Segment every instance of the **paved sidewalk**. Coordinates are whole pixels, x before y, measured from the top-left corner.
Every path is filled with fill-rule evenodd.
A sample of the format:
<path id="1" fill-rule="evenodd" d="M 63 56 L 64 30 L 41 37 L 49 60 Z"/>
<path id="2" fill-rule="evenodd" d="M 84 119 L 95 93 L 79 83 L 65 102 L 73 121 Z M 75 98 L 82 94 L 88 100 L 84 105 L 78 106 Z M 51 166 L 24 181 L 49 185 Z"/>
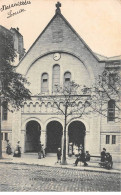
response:
<path id="1" fill-rule="evenodd" d="M 108 170 L 104 168 L 100 168 L 98 163 L 100 162 L 96 161 L 92 161 L 88 162 L 88 166 L 86 167 L 83 166 L 83 163 L 78 162 L 78 166 L 74 166 L 73 162 L 74 163 L 76 158 L 74 157 L 67 157 L 67 165 L 62 165 L 59 163 L 57 163 L 57 159 L 56 156 L 48 156 L 44 158 L 40 159 L 38 159 L 38 155 L 35 153 L 28 153 L 22 154 L 21 158 L 17 158 L 12 156 L 13 155 L 8 155 L 4 153 L 3 154 L 3 159 L 0 160 L 0 163 L 10 163 L 21 164 L 36 165 L 47 166 L 58 167 L 72 169 L 82 170 L 89 171 L 113 173 L 120 173 L 121 175 L 121 163 L 113 163 L 113 169 L 109 170 Z"/>

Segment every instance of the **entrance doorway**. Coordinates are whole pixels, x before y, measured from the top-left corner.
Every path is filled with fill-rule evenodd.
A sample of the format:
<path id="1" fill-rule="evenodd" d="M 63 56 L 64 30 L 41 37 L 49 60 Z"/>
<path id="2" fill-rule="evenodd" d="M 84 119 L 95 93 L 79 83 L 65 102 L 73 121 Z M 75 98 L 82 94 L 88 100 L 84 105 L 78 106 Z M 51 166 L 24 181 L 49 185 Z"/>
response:
<path id="1" fill-rule="evenodd" d="M 60 123 L 57 121 L 52 121 L 48 123 L 47 128 L 47 145 L 46 152 L 49 153 L 55 153 L 57 152 L 57 148 L 61 147 L 62 137 L 62 128 L 63 130 L 61 123 Z"/>
<path id="2" fill-rule="evenodd" d="M 78 121 L 76 121 L 72 122 L 69 126 L 68 129 L 69 143 L 73 143 L 73 145 L 77 145 L 79 148 L 80 144 L 83 146 L 84 149 L 84 138 L 86 129 L 84 124 L 82 122 Z"/>
<path id="3" fill-rule="evenodd" d="M 26 132 L 25 147 L 25 151 L 28 152 L 37 152 L 38 150 L 38 144 L 40 140 L 41 130 L 40 124 L 36 121 L 32 120 L 33 121 L 29 121 L 26 126 Z"/>

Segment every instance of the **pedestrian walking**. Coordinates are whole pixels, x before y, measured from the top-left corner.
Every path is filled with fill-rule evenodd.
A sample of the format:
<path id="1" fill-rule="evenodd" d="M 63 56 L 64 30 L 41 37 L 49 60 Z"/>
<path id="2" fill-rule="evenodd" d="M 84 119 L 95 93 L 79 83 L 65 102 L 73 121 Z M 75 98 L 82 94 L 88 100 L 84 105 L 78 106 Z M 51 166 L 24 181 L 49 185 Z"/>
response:
<path id="1" fill-rule="evenodd" d="M 44 159 L 45 157 L 45 151 L 43 143 L 41 146 L 41 152 L 43 156 Z"/>
<path id="2" fill-rule="evenodd" d="M 58 148 L 57 153 L 57 163 L 60 161 L 61 164 L 61 148 Z"/>
<path id="3" fill-rule="evenodd" d="M 38 159 L 41 159 L 41 153 L 42 149 L 41 140 L 38 145 Z"/>

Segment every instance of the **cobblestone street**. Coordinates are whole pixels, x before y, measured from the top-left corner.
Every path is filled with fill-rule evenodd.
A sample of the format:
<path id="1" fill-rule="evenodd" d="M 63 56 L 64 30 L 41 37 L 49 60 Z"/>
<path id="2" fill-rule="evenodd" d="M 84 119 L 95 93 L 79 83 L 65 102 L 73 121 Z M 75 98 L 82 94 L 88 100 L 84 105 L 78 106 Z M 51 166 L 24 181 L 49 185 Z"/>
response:
<path id="1" fill-rule="evenodd" d="M 120 183 L 121 182 L 120 178 L 120 174 L 92 172 L 88 171 L 82 171 L 71 169 L 58 168 L 32 165 L 6 164 L 0 164 L 0 191 L 17 191 L 15 192 L 24 191 L 58 191 L 56 192 L 73 191 L 119 191 L 121 190 Z"/>

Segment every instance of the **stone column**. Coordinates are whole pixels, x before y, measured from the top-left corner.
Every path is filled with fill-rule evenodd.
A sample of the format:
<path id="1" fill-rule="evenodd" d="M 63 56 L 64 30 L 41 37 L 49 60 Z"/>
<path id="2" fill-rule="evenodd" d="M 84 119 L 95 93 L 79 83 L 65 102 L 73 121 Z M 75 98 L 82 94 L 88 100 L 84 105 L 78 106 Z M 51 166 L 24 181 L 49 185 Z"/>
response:
<path id="1" fill-rule="evenodd" d="M 24 153 L 25 151 L 25 143 L 26 139 L 25 141 L 26 137 L 26 130 L 21 130 L 21 144 L 22 148 L 21 146 L 21 152 Z"/>

